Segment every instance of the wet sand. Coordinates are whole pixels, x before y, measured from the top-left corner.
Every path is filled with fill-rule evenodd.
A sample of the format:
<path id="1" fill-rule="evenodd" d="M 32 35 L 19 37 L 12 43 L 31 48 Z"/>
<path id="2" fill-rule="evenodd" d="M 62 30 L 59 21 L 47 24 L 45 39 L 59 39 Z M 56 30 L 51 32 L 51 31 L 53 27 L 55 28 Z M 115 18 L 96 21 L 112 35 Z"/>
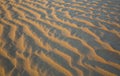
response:
<path id="1" fill-rule="evenodd" d="M 120 76 L 120 0 L 0 0 L 0 76 Z"/>

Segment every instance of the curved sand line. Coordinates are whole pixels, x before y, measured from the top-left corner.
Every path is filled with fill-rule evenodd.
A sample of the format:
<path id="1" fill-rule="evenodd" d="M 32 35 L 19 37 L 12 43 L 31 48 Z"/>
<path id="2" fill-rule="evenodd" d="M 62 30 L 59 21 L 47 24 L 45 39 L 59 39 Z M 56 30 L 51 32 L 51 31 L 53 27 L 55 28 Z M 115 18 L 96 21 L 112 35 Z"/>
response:
<path id="1" fill-rule="evenodd" d="M 119 1 L 115 0 L 115 1 L 109 0 L 111 1 L 95 0 L 91 1 L 87 0 L 69 0 L 71 1 L 63 0 L 25 0 L 11 0 L 9 1 L 5 0 L 1 0 L 0 3 L 0 76 L 119 76 L 120 66 L 120 30 L 120 26 Z"/>

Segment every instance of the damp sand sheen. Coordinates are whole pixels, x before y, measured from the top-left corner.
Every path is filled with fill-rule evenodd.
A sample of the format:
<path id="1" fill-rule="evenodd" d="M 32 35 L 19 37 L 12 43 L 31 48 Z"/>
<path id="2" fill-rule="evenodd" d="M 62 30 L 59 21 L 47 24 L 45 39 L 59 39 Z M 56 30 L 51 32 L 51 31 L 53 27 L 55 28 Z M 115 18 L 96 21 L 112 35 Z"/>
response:
<path id="1" fill-rule="evenodd" d="M 0 76 L 120 76 L 120 0 L 0 0 Z"/>

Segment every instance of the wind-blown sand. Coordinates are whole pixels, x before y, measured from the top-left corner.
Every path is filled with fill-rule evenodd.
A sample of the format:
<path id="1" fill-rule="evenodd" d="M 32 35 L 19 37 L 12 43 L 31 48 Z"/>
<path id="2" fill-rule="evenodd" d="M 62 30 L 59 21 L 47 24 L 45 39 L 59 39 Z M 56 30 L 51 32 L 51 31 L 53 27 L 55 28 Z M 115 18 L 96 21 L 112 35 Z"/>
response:
<path id="1" fill-rule="evenodd" d="M 0 0 L 0 76 L 120 76 L 120 0 Z"/>

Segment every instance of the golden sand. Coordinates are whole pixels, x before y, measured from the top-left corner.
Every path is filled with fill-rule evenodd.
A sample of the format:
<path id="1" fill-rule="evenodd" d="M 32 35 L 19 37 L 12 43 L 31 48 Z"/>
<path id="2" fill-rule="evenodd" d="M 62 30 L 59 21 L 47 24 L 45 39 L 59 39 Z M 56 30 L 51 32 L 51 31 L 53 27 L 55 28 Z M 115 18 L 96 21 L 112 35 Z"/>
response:
<path id="1" fill-rule="evenodd" d="M 120 5 L 119 6 L 120 1 L 114 0 L 115 1 L 109 0 L 110 1 L 98 0 L 90 0 L 92 1 L 86 0 L 0 0 L 0 76 L 120 76 L 120 19 L 120 15 L 119 11 Z"/>

